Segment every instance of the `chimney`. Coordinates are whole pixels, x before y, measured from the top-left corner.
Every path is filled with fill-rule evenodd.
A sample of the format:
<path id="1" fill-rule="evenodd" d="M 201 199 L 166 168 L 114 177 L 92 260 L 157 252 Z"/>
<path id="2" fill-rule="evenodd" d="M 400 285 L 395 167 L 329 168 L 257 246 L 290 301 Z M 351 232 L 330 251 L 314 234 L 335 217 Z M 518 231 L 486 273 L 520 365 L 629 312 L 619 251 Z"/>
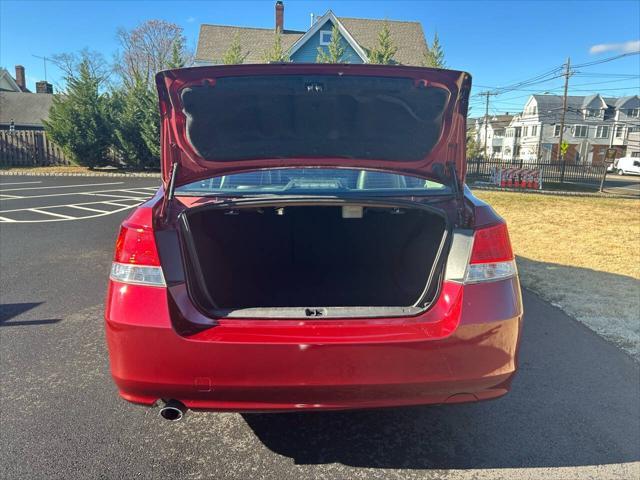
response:
<path id="1" fill-rule="evenodd" d="M 284 30 L 284 5 L 282 0 L 277 0 L 275 6 L 275 30 L 281 32 Z"/>
<path id="2" fill-rule="evenodd" d="M 53 85 L 46 81 L 39 81 L 37 82 L 36 83 L 36 93 L 40 94 L 42 93 L 49 94 L 53 94 Z"/>
<path id="3" fill-rule="evenodd" d="M 25 69 L 24 66 L 20 65 L 16 65 L 15 68 L 15 79 L 17 84 L 23 92 L 24 91 L 26 90 Z"/>

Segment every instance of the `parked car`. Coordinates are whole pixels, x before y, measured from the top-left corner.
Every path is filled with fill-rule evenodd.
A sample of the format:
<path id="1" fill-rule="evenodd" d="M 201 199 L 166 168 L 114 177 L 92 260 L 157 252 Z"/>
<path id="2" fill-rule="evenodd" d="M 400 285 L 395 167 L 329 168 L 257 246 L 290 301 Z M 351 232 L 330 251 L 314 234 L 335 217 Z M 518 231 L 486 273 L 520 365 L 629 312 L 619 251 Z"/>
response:
<path id="1" fill-rule="evenodd" d="M 162 122 L 162 188 L 123 222 L 116 243 L 106 302 L 106 331 L 112 375 L 123 399 L 146 405 L 161 404 L 162 417 L 177 421 L 187 408 L 226 411 L 265 411 L 343 409 L 468 402 L 497 398 L 508 392 L 516 369 L 523 310 L 516 266 L 505 222 L 465 186 L 465 126 L 471 79 L 466 72 L 423 68 L 369 65 L 286 64 L 200 67 L 163 71 L 156 76 Z"/>
<path id="2" fill-rule="evenodd" d="M 609 167 L 619 175 L 632 174 L 640 175 L 640 158 L 627 156 L 628 157 L 622 157 L 618 159 Z"/>

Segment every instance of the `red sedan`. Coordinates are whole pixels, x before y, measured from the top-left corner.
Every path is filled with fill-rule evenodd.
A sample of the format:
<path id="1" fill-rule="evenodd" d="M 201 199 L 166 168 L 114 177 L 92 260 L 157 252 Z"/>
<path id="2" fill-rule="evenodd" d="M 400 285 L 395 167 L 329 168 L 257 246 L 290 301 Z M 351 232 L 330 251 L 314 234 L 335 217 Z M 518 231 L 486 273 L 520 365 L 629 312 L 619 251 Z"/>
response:
<path id="1" fill-rule="evenodd" d="M 516 368 L 523 310 L 516 267 L 506 225 L 488 205 L 474 197 L 464 185 L 466 118 L 471 79 L 466 72 L 399 66 L 288 64 L 203 67 L 164 71 L 156 76 L 160 100 L 163 185 L 152 199 L 136 209 L 121 225 L 109 282 L 105 315 L 112 375 L 123 399 L 146 405 L 160 404 L 163 418 L 179 420 L 187 408 L 226 411 L 269 411 L 364 408 L 487 400 L 507 394 Z"/>

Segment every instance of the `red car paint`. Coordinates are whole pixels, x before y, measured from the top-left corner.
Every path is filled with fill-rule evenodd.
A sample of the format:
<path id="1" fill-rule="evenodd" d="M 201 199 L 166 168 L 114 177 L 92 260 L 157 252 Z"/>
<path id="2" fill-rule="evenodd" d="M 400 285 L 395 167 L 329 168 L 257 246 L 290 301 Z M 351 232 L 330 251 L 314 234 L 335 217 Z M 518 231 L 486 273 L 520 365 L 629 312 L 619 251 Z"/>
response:
<path id="1" fill-rule="evenodd" d="M 477 283 L 444 280 L 434 304 L 418 315 L 405 317 L 312 319 L 306 318 L 211 318 L 194 306 L 184 281 L 157 287 L 109 280 L 105 311 L 106 331 L 112 375 L 123 399 L 150 406 L 160 399 L 177 399 L 191 408 L 225 411 L 275 411 L 309 409 L 350 409 L 440 403 L 454 403 L 491 399 L 507 393 L 517 366 L 517 355 L 523 311 L 517 274 L 503 280 Z M 209 79 L 213 81 L 218 74 L 308 72 L 405 75 L 444 85 L 452 94 L 439 144 L 425 160 L 411 164 L 354 160 L 348 166 L 427 175 L 453 139 L 462 147 L 449 151 L 449 160 L 455 160 L 461 184 L 464 178 L 465 94 L 469 89 L 467 74 L 429 69 L 366 66 L 270 65 L 188 69 L 158 75 L 162 114 L 164 186 L 169 185 L 171 164 L 176 161 L 180 166 L 174 182 L 179 184 L 226 173 L 266 167 L 338 165 L 336 159 L 280 159 L 219 163 L 197 158 L 185 138 L 183 121 L 175 107 L 175 93 L 181 84 Z M 158 265 L 153 236 L 167 227 L 161 204 L 166 197 L 162 187 L 152 199 L 138 208 L 123 225 L 131 231 L 120 235 L 115 261 L 126 264 Z M 506 229 L 494 227 L 503 223 L 491 208 L 466 191 L 463 200 L 482 253 L 473 249 L 469 263 L 513 259 Z M 172 200 L 180 209 L 212 201 L 207 198 L 179 197 Z M 125 244 L 137 253 L 128 256 Z M 500 244 L 492 255 L 492 243 Z"/>

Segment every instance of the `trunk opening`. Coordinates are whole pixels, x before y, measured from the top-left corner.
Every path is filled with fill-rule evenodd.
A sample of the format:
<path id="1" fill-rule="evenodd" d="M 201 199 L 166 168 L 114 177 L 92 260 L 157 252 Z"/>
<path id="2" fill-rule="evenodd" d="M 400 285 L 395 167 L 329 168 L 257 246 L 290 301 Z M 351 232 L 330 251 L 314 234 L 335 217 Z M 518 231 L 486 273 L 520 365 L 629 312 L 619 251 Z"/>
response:
<path id="1" fill-rule="evenodd" d="M 327 205 L 273 204 L 263 206 L 205 207 L 186 210 L 181 217 L 181 228 L 186 261 L 187 280 L 192 297 L 203 310 L 224 316 L 309 317 L 399 315 L 417 314 L 432 301 L 437 292 L 448 228 L 445 216 L 429 207 L 356 204 Z"/>

